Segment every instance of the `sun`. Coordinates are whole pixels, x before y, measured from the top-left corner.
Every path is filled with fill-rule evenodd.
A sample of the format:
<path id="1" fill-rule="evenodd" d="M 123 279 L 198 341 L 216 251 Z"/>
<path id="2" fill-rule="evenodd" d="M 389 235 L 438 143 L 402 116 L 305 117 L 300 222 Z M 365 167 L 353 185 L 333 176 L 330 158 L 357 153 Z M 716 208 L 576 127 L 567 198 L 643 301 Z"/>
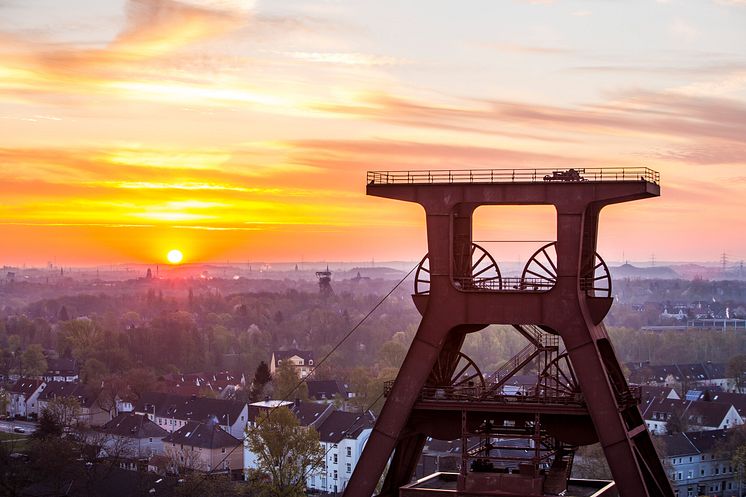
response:
<path id="1" fill-rule="evenodd" d="M 172 249 L 174 250 L 169 251 L 167 255 L 167 257 L 168 261 L 172 264 L 178 264 L 182 261 L 183 257 L 183 255 L 181 251 L 177 249 Z"/>

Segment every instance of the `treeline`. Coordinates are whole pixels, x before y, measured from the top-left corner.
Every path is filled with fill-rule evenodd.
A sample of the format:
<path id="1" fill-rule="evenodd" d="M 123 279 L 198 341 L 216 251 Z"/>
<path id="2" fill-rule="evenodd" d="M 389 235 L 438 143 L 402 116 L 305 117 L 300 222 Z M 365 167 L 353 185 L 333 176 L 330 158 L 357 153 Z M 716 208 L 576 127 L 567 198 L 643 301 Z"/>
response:
<path id="1" fill-rule="evenodd" d="M 82 365 L 92 364 L 110 374 L 140 367 L 153 368 L 156 373 L 238 369 L 252 374 L 260 361 L 269 362 L 271 352 L 282 347 L 294 347 L 313 350 L 318 358 L 328 351 L 379 302 L 381 295 L 343 293 L 322 298 L 318 293 L 299 292 L 293 289 L 275 293 L 254 293 L 223 295 L 216 290 L 184 291 L 180 297 L 165 295 L 156 287 L 131 295 L 83 295 L 41 300 L 19 309 L 6 308 L 0 311 L 0 356 L 7 358 L 0 365 L 0 374 L 7 374 L 21 353 L 36 343 L 46 350 L 53 350 L 63 357 L 72 357 Z M 406 291 L 393 293 L 338 350 L 333 364 L 341 369 L 375 365 L 379 359 L 377 352 L 397 332 L 411 328 L 420 319 Z"/>
<path id="2" fill-rule="evenodd" d="M 652 364 L 665 364 L 703 362 L 709 361 L 726 363 L 734 356 L 746 354 L 746 333 L 739 331 L 696 330 L 655 332 L 637 330 L 628 328 L 618 328 L 610 327 L 609 334 L 620 362 L 641 362 L 648 361 Z"/>

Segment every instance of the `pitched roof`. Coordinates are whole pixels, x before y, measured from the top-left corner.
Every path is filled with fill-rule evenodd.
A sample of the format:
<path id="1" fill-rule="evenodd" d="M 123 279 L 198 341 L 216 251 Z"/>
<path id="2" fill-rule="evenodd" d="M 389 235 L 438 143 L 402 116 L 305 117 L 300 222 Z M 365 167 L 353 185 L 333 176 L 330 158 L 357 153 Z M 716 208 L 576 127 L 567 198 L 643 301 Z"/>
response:
<path id="1" fill-rule="evenodd" d="M 742 417 L 746 416 L 746 395 L 737 393 L 715 392 L 709 392 L 710 401 L 729 403 L 733 405 Z M 704 391 L 700 396 L 699 400 L 703 400 L 708 393 Z"/>
<path id="2" fill-rule="evenodd" d="M 291 410 L 298 419 L 301 425 L 306 426 L 311 426 L 316 427 L 323 422 L 325 418 L 334 411 L 334 406 L 330 404 L 321 404 L 310 402 L 302 402 L 296 401 L 291 408 Z"/>
<path id="3" fill-rule="evenodd" d="M 74 359 L 70 358 L 63 358 L 53 359 L 49 358 L 51 359 L 47 359 L 47 373 L 55 372 L 77 374 L 79 370 L 77 363 Z"/>
<path id="4" fill-rule="evenodd" d="M 338 443 L 344 438 L 356 438 L 365 429 L 373 427 L 374 419 L 370 412 L 362 413 L 355 413 L 343 411 L 334 411 L 325 419 L 317 429 L 319 433 L 320 441 L 331 443 Z"/>
<path id="5" fill-rule="evenodd" d="M 77 399 L 82 407 L 88 408 L 92 407 L 98 398 L 101 389 L 96 389 L 79 383 L 75 383 L 59 381 L 50 381 L 39 396 L 39 401 L 49 401 L 56 398 L 71 397 Z"/>
<path id="6" fill-rule="evenodd" d="M 728 413 L 732 406 L 730 403 L 698 400 L 692 401 L 673 399 L 666 399 L 654 398 L 642 406 L 644 420 L 652 420 L 654 413 L 665 413 L 670 414 L 675 412 L 680 414 L 687 420 L 690 425 L 712 427 L 718 427 L 722 422 Z"/>
<path id="7" fill-rule="evenodd" d="M 641 395 L 642 403 L 644 404 L 656 397 L 660 399 L 668 398 L 672 391 L 678 398 L 678 395 L 672 387 L 657 386 L 641 385 Z"/>
<path id="8" fill-rule="evenodd" d="M 675 434 L 660 435 L 660 436 L 656 438 L 662 442 L 663 454 L 666 458 L 667 457 L 694 455 L 699 454 L 699 450 L 693 445 L 688 437 L 683 433 L 677 433 Z"/>
<path id="9" fill-rule="evenodd" d="M 15 394 L 22 394 L 27 397 L 33 394 L 39 387 L 43 382 L 40 380 L 30 379 L 24 378 L 20 378 L 9 390 L 10 393 Z"/>
<path id="10" fill-rule="evenodd" d="M 121 413 L 103 426 L 102 431 L 112 435 L 131 438 L 162 438 L 168 435 L 168 432 L 148 419 L 146 415 L 129 412 L 127 413 Z"/>
<path id="11" fill-rule="evenodd" d="M 243 442 L 224 431 L 215 421 L 206 423 L 191 421 L 181 428 L 164 438 L 164 443 L 172 443 L 212 449 L 227 447 L 234 447 L 239 445 Z"/>
<path id="12" fill-rule="evenodd" d="M 185 395 L 196 394 L 203 390 L 209 390 L 221 394 L 226 388 L 240 386 L 242 383 L 243 373 L 236 373 L 229 371 L 221 371 L 212 373 L 172 373 L 164 376 L 164 381 L 169 390 L 173 393 L 177 393 Z"/>
<path id="13" fill-rule="evenodd" d="M 309 350 L 289 349 L 285 350 L 274 351 L 273 354 L 276 360 L 281 360 L 293 357 L 294 356 L 298 356 L 306 361 L 313 360 L 313 352 Z"/>
<path id="14" fill-rule="evenodd" d="M 729 433 L 724 429 L 717 430 L 701 431 L 691 432 L 687 432 L 686 435 L 694 446 L 701 452 L 711 452 L 715 450 L 717 445 L 718 445 L 727 439 Z"/>
<path id="15" fill-rule="evenodd" d="M 690 381 L 694 382 L 725 378 L 725 365 L 721 363 L 706 362 L 706 363 L 671 364 L 665 365 L 651 365 L 648 363 L 627 363 L 627 366 L 630 370 L 630 379 L 635 383 L 658 382 L 665 381 L 669 375 L 676 381 Z"/>
<path id="16" fill-rule="evenodd" d="M 138 400 L 133 408 L 135 412 L 153 414 L 158 417 L 178 419 L 186 421 L 194 420 L 203 421 L 215 415 L 220 425 L 233 425 L 238 419 L 247 404 L 233 400 L 209 398 L 194 396 L 184 396 L 158 392 L 145 392 Z"/>
<path id="17" fill-rule="evenodd" d="M 337 380 L 307 380 L 308 390 L 309 397 L 319 400 L 332 399 L 338 395 L 344 398 L 348 398 L 348 387 Z"/>

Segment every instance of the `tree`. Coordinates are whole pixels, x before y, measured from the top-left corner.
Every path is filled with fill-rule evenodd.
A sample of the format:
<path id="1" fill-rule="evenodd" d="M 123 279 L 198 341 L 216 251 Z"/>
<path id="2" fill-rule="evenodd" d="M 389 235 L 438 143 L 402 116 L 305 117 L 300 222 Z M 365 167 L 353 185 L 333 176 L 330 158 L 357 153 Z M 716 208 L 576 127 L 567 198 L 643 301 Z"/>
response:
<path id="1" fill-rule="evenodd" d="M 684 433 L 684 432 L 688 431 L 689 426 L 686 417 L 684 413 L 677 409 L 675 409 L 671 414 L 669 418 L 666 423 L 666 430 L 668 434 Z"/>
<path id="2" fill-rule="evenodd" d="M 63 397 L 57 397 L 49 401 L 46 406 L 42 411 L 42 415 L 45 414 L 55 420 L 58 425 L 61 426 L 63 431 L 77 424 L 81 409 L 78 399 L 68 396 Z"/>
<path id="3" fill-rule="evenodd" d="M 81 379 L 84 384 L 89 384 L 100 383 L 103 378 L 108 372 L 107 366 L 102 361 L 92 358 L 87 360 L 86 360 L 81 370 Z"/>
<path id="4" fill-rule="evenodd" d="M 32 344 L 25 350 L 21 356 L 21 365 L 19 368 L 20 375 L 37 376 L 42 375 L 47 369 L 47 362 L 42 349 L 41 345 L 36 344 Z"/>
<path id="5" fill-rule="evenodd" d="M 103 340 L 103 336 L 100 330 L 92 320 L 87 318 L 79 318 L 61 323 L 60 344 L 60 350 L 70 346 L 73 357 L 80 362 L 84 362 L 89 358 L 100 348 L 104 345 Z"/>
<path id="6" fill-rule="evenodd" d="M 58 315 L 58 320 L 62 322 L 67 321 L 70 319 L 66 306 L 63 305 L 60 309 Z"/>
<path id="7" fill-rule="evenodd" d="M 203 471 L 208 469 L 206 463 L 201 458 L 199 453 L 187 448 L 183 448 L 183 445 L 179 446 L 170 446 L 164 443 L 164 454 L 168 461 L 168 471 L 177 474 L 182 474 L 192 470 L 196 470 Z"/>
<path id="8" fill-rule="evenodd" d="M 273 397 L 276 399 L 294 400 L 296 398 L 303 400 L 308 400 L 308 385 L 304 382 L 300 384 L 300 378 L 296 369 L 289 361 L 283 361 L 277 369 L 273 381 Z"/>
<path id="9" fill-rule="evenodd" d="M 265 385 L 271 381 L 272 379 L 269 368 L 265 362 L 261 361 L 259 365 L 258 365 L 251 383 L 251 389 L 250 398 L 252 402 L 256 402 L 260 401 Z"/>
<path id="10" fill-rule="evenodd" d="M 735 385 L 738 392 L 741 393 L 746 385 L 746 355 L 741 354 L 732 357 L 727 364 L 727 376 L 735 379 Z"/>
<path id="11" fill-rule="evenodd" d="M 8 395 L 6 391 L 2 390 L 0 390 L 0 414 L 4 415 L 7 411 L 10 400 Z"/>
<path id="12" fill-rule="evenodd" d="M 733 453 L 731 460 L 733 464 L 734 468 L 734 472 L 738 475 L 738 496 L 744 495 L 742 493 L 742 488 L 746 473 L 746 445 L 742 445 L 737 447 Z"/>
<path id="13" fill-rule="evenodd" d="M 257 456 L 257 470 L 267 476 L 268 480 L 260 480 L 258 484 L 263 494 L 272 497 L 304 497 L 306 479 L 316 467 L 323 463 L 324 453 L 319 441 L 319 436 L 316 430 L 302 426 L 289 409 L 282 407 L 263 412 L 258 415 L 254 426 L 247 428 L 247 437 L 249 449 Z"/>
<path id="14" fill-rule="evenodd" d="M 58 437 L 62 435 L 63 429 L 57 418 L 52 412 L 47 409 L 43 409 L 40 415 L 37 428 L 32 435 L 33 438 L 42 439 L 50 437 Z"/>
<path id="15" fill-rule="evenodd" d="M 148 368 L 137 368 L 129 370 L 126 374 L 126 381 L 129 386 L 131 392 L 138 398 L 144 393 L 153 389 L 156 383 L 156 378 L 154 372 Z"/>

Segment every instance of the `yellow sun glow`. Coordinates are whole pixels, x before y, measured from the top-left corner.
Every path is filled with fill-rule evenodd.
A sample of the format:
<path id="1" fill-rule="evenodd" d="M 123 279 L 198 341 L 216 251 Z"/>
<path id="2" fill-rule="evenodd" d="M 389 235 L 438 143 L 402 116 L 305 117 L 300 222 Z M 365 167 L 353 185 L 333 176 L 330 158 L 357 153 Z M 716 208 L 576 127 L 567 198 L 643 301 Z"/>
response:
<path id="1" fill-rule="evenodd" d="M 167 255 L 167 258 L 169 262 L 173 264 L 177 264 L 181 262 L 183 258 L 183 255 L 181 251 L 176 249 L 172 249 L 174 250 L 169 251 Z"/>

